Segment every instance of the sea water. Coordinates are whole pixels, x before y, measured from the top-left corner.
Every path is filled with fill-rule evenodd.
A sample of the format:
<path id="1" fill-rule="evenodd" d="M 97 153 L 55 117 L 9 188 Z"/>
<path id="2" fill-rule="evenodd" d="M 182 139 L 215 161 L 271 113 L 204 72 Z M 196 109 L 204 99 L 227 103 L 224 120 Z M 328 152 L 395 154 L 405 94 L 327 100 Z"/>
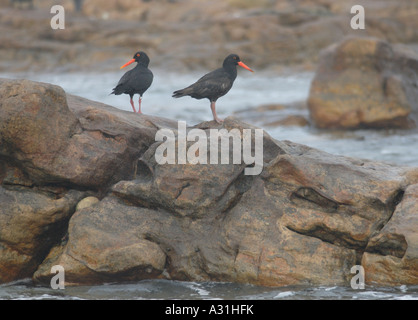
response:
<path id="1" fill-rule="evenodd" d="M 193 282 L 162 280 L 144 280 L 132 283 L 113 283 L 91 286 L 68 286 L 63 289 L 52 289 L 47 286 L 34 285 L 30 278 L 0 285 L 0 300 L 110 300 L 244 300 L 354 300 L 418 300 L 418 286 L 373 287 L 368 285 L 362 290 L 356 290 L 348 286 L 289 286 L 277 288 L 263 287 L 246 284 L 240 284 L 224 282 Z"/>

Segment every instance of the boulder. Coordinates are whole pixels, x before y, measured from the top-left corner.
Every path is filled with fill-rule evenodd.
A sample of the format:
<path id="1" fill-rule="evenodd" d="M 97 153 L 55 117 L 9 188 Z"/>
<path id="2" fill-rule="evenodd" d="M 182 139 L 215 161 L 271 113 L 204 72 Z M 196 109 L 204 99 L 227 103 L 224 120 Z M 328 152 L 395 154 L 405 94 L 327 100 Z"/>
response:
<path id="1" fill-rule="evenodd" d="M 26 80 L 0 80 L 0 158 L 5 159 L 8 165 L 7 172 L 19 171 L 24 184 L 34 184 L 39 185 L 54 184 L 70 186 L 74 188 L 85 188 L 104 191 L 119 180 L 132 178 L 135 171 L 136 160 L 154 141 L 155 132 L 162 126 L 175 125 L 167 120 L 141 116 L 109 107 L 78 97 L 67 95 L 60 87 Z M 14 173 L 6 176 L 12 176 L 18 179 Z"/>
<path id="2" fill-rule="evenodd" d="M 168 120 L 136 115 L 130 112 L 126 112 L 77 97 L 68 95 L 58 86 L 25 80 L 12 80 L 0 79 L 0 197 L 2 205 L 0 209 L 0 283 L 31 276 L 53 246 L 57 244 L 66 233 L 69 219 L 74 212 L 78 203 L 87 196 L 77 208 L 89 207 L 99 200 L 92 195 L 100 198 L 118 180 L 131 178 L 135 175 L 137 158 L 154 142 L 155 133 L 160 126 L 169 127 L 174 124 Z"/>
<path id="3" fill-rule="evenodd" d="M 157 139 L 157 133 L 170 131 L 174 136 L 170 141 L 176 148 L 185 143 L 180 122 L 122 111 L 109 106 L 66 94 L 60 87 L 26 81 L 2 81 L 0 85 L 0 202 L 0 283 L 32 276 L 35 282 L 50 285 L 52 265 L 60 265 L 64 268 L 66 285 L 95 284 L 156 278 L 196 281 L 228 281 L 267 286 L 300 285 L 348 285 L 352 276 L 351 267 L 362 263 L 366 271 L 366 281 L 376 284 L 399 283 L 416 286 L 417 255 L 415 230 L 418 169 L 334 155 L 288 141 L 277 141 L 260 129 L 229 116 L 221 125 L 212 121 L 185 128 L 187 135 L 198 132 L 206 136 L 208 145 L 216 138 L 210 132 L 229 134 L 235 129 L 238 139 L 228 139 L 214 155 L 218 160 L 222 159 L 222 150 L 229 148 L 225 164 L 161 163 L 156 156 L 168 139 Z M 240 146 L 249 145 L 253 156 L 262 150 L 262 162 L 232 161 L 238 153 L 232 152 L 237 140 Z M 195 146 L 200 139 L 185 141 L 187 153 L 195 157 L 205 155 L 204 150 Z M 261 169 L 254 175 L 249 175 L 247 169 Z"/>
<path id="4" fill-rule="evenodd" d="M 416 126 L 418 122 L 418 83 L 416 77 L 418 70 L 418 55 L 378 39 L 372 38 L 360 38 L 350 37 L 330 46 L 321 52 L 318 68 L 311 85 L 308 102 L 310 116 L 315 125 L 320 128 L 341 128 L 345 129 L 360 128 L 408 128 Z"/>
<path id="5" fill-rule="evenodd" d="M 308 284 L 325 285 L 347 285 L 351 277 L 350 268 L 360 263 L 371 238 L 377 235 L 392 217 L 394 211 L 403 200 L 404 190 L 418 179 L 418 169 L 403 167 L 333 155 L 288 141 L 276 141 L 265 132 L 263 141 L 264 159 L 262 174 L 253 176 L 244 174 L 245 164 L 206 165 L 196 164 L 159 164 L 154 156 L 161 142 L 155 142 L 138 161 L 138 174 L 134 180 L 117 182 L 106 196 L 95 206 L 78 211 L 71 219 L 67 242 L 56 247 L 34 275 L 35 282 L 49 282 L 51 265 L 59 264 L 64 267 L 68 284 L 74 285 L 155 278 L 192 281 L 228 281 L 268 286 Z M 230 117 L 221 126 L 211 121 L 189 129 L 253 129 L 255 128 Z M 370 252 L 380 255 L 380 251 L 369 247 Z"/>
<path id="6" fill-rule="evenodd" d="M 38 281 L 49 283 L 51 277 L 50 273 L 52 265 L 60 265 L 64 267 L 66 285 L 77 284 L 87 284 L 155 278 L 163 272 L 166 262 L 166 256 L 161 246 L 148 237 L 141 234 L 146 231 L 147 223 L 154 223 L 146 218 L 152 218 L 156 212 L 145 208 L 126 205 L 111 197 L 106 197 L 97 205 L 77 211 L 73 216 L 68 228 L 68 235 L 72 238 L 82 239 L 86 241 L 74 241 L 69 240 L 65 246 L 55 246 L 33 277 Z M 170 223 L 166 220 L 165 225 Z"/>

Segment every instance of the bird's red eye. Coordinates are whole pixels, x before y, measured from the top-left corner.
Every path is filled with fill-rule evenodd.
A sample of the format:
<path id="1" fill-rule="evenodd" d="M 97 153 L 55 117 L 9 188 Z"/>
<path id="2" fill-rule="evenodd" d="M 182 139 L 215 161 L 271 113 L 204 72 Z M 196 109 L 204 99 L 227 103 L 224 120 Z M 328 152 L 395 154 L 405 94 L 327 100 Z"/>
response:
<path id="1" fill-rule="evenodd" d="M 139 53 L 135 55 L 138 57 L 141 55 Z"/>

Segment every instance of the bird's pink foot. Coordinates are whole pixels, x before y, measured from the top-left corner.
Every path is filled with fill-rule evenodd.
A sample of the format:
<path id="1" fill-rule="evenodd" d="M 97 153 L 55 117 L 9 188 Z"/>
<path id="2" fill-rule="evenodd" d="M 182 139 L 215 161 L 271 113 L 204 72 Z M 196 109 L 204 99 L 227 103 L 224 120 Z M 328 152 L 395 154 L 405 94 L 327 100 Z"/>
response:
<path id="1" fill-rule="evenodd" d="M 218 117 L 216 113 L 215 104 L 216 103 L 212 101 L 211 104 L 211 108 L 214 119 L 218 124 L 222 124 L 223 122 L 223 120 L 219 118 Z"/>
<path id="2" fill-rule="evenodd" d="M 133 100 L 132 99 L 131 97 L 130 102 L 133 109 L 134 114 L 136 111 Z"/>
<path id="3" fill-rule="evenodd" d="M 141 105 L 142 99 L 140 96 L 138 103 L 139 103 L 138 106 L 138 113 L 141 114 L 142 113 L 141 110 Z"/>

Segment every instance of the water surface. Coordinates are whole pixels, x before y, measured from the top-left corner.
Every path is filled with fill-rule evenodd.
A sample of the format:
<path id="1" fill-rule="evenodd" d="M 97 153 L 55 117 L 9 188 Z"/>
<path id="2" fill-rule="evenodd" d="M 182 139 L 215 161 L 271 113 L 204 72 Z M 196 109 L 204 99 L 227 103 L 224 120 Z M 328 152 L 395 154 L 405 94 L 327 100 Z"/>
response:
<path id="1" fill-rule="evenodd" d="M 162 280 L 145 280 L 133 283 L 113 284 L 106 284 L 95 286 L 80 286 L 54 290 L 48 287 L 33 285 L 30 279 L 0 285 L 0 299 L 29 300 L 145 300 L 153 299 L 170 300 L 320 300 L 389 300 L 418 300 L 418 286 L 401 286 L 388 288 L 367 286 L 362 290 L 355 290 L 350 287 L 332 286 L 318 286 L 314 287 L 302 286 L 290 286 L 278 288 L 270 288 L 251 285 L 219 282 L 189 282 Z"/>

